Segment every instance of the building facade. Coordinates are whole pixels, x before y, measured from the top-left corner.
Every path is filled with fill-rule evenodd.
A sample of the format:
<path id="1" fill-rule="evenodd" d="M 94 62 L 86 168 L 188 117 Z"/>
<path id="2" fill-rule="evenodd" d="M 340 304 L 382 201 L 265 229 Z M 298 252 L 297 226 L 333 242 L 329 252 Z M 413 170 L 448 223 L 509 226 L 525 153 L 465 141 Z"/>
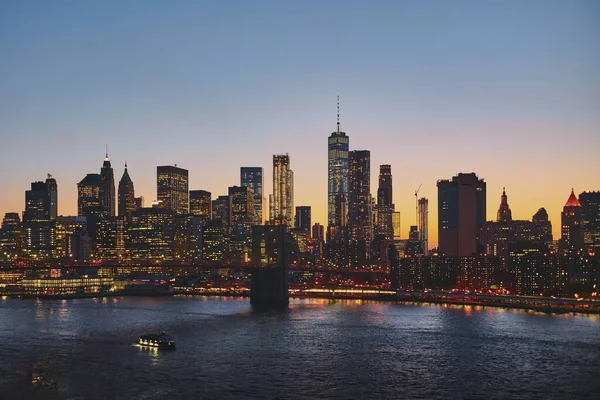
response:
<path id="1" fill-rule="evenodd" d="M 293 209 L 294 205 L 293 192 L 293 172 L 290 168 L 290 159 L 288 154 L 283 155 L 273 155 L 273 191 L 271 212 L 270 219 L 272 224 L 278 224 L 291 225 L 293 220 Z"/>
<path id="2" fill-rule="evenodd" d="M 261 225 L 265 223 L 264 206 L 266 202 L 263 189 L 264 184 L 263 171 L 263 167 L 240 167 L 240 186 L 252 187 L 254 194 L 254 225 Z"/>
<path id="3" fill-rule="evenodd" d="M 161 205 L 161 207 L 179 214 L 184 214 L 188 213 L 189 207 L 188 174 L 188 170 L 180 168 L 176 166 L 157 166 L 157 198 Z"/>

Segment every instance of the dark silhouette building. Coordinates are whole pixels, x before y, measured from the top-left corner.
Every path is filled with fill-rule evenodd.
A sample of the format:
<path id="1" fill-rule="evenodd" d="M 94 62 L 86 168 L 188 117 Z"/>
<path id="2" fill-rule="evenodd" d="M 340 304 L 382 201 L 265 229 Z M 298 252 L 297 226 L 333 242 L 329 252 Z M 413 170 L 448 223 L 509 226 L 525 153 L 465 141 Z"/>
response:
<path id="1" fill-rule="evenodd" d="M 134 185 L 128 173 L 127 163 L 125 163 L 125 169 L 122 177 L 119 183 L 118 196 L 118 215 L 125 218 L 126 220 L 130 219 L 132 213 L 138 208 L 135 200 L 135 196 Z"/>
<path id="2" fill-rule="evenodd" d="M 264 205 L 266 201 L 264 197 L 263 186 L 264 186 L 263 171 L 263 167 L 240 167 L 240 186 L 247 186 L 253 188 L 254 198 L 254 203 L 253 224 L 258 225 L 262 225 L 265 219 L 264 212 Z"/>
<path id="3" fill-rule="evenodd" d="M 508 204 L 506 192 L 505 193 L 505 188 L 503 188 L 503 192 L 501 198 L 501 202 L 498 210 L 497 217 L 497 222 L 507 222 L 512 221 L 512 213 L 510 208 Z"/>
<path id="4" fill-rule="evenodd" d="M 295 221 L 295 225 L 294 223 L 295 228 L 299 228 L 304 229 L 310 236 L 311 224 L 311 206 L 297 206 L 296 208 Z"/>
<path id="5" fill-rule="evenodd" d="M 353 266 L 361 266 L 366 265 L 370 249 L 370 245 L 373 240 L 373 223 L 370 184 L 370 151 L 366 150 L 349 151 L 349 191 L 348 214 L 348 226 L 349 238 L 348 250 L 349 264 Z"/>
<path id="6" fill-rule="evenodd" d="M 53 178 L 51 174 L 47 174 L 46 187 L 48 192 L 49 202 L 49 216 L 50 220 L 56 220 L 58 213 L 58 189 L 56 179 Z"/>
<path id="7" fill-rule="evenodd" d="M 582 192 L 579 196 L 579 201 L 581 205 L 584 228 L 584 244 L 586 248 L 595 250 L 596 253 L 600 253 L 600 191 L 593 191 L 589 192 Z"/>
<path id="8" fill-rule="evenodd" d="M 572 191 L 565 205 L 561 214 L 561 248 L 576 251 L 584 248 L 584 223 L 582 207 L 574 192 L 573 188 Z"/>
<path id="9" fill-rule="evenodd" d="M 471 256 L 478 253 L 478 240 L 479 232 L 486 220 L 486 183 L 477 177 L 475 173 L 460 173 L 451 180 L 441 180 L 437 182 L 438 192 L 438 250 L 440 254 L 453 257 Z"/>
<path id="10" fill-rule="evenodd" d="M 288 282 L 288 255 L 291 239 L 287 233 L 285 225 L 252 226 L 252 263 L 255 267 L 252 273 L 251 292 L 251 304 L 258 308 L 276 308 L 287 307 L 289 303 Z"/>
<path id="11" fill-rule="evenodd" d="M 115 197 L 115 186 L 114 173 L 109 158 L 107 151 L 100 174 L 101 179 L 100 192 L 100 204 L 104 209 L 107 216 L 116 216 Z"/>
<path id="12" fill-rule="evenodd" d="M 377 193 L 377 214 L 378 218 L 377 225 L 377 233 L 383 235 L 384 239 L 391 241 L 394 237 L 392 215 L 394 211 L 392 182 L 391 165 L 381 165 L 380 168 L 379 181 L 379 185 Z"/>

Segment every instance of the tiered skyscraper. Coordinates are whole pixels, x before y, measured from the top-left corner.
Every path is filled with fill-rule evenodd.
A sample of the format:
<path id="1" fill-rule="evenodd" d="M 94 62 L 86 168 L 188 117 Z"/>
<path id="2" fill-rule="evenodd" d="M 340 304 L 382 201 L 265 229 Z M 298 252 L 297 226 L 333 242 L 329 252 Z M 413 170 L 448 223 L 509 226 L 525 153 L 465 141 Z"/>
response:
<path id="1" fill-rule="evenodd" d="M 338 103 L 337 126 L 336 131 L 331 133 L 328 139 L 328 225 L 331 227 L 341 227 L 346 225 L 347 219 L 347 208 L 349 188 L 349 138 L 346 134 L 340 130 L 339 109 L 339 96 Z"/>
<path id="2" fill-rule="evenodd" d="M 115 186 L 114 173 L 110 161 L 109 156 L 107 151 L 100 174 L 101 178 L 100 195 L 100 204 L 104 209 L 107 216 L 116 216 L 115 199 Z"/>
<path id="3" fill-rule="evenodd" d="M 600 191 L 592 191 L 588 192 L 584 192 L 580 193 L 579 198 L 582 208 L 582 214 L 584 222 L 584 243 L 587 248 L 590 248 L 595 250 L 597 254 L 600 253 Z"/>
<path id="4" fill-rule="evenodd" d="M 292 225 L 294 205 L 293 190 L 293 172 L 290 168 L 290 158 L 288 154 L 273 155 L 273 194 L 271 199 L 270 212 L 270 217 L 271 223 L 276 224 Z"/>
<path id="5" fill-rule="evenodd" d="M 393 227 L 392 215 L 394 211 L 392 183 L 391 165 L 380 165 L 379 184 L 377 195 L 377 211 L 378 219 L 377 223 L 378 233 L 383 236 L 383 238 L 389 241 L 392 241 L 394 236 Z"/>
<path id="6" fill-rule="evenodd" d="M 573 189 L 565 205 L 561 214 L 561 245 L 564 249 L 579 250 L 584 248 L 584 222 L 581 204 L 574 193 Z"/>

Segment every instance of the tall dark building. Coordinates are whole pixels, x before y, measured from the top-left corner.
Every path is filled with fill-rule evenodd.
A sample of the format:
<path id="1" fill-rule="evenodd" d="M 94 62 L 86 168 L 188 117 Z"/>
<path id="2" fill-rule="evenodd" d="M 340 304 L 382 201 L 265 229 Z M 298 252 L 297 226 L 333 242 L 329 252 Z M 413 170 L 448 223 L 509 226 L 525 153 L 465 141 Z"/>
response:
<path id="1" fill-rule="evenodd" d="M 582 192 L 579 196 L 579 201 L 582 207 L 582 212 L 584 228 L 584 244 L 587 248 L 594 249 L 598 255 L 600 252 L 600 191 L 592 191 L 590 192 Z"/>
<path id="2" fill-rule="evenodd" d="M 115 197 L 115 185 L 114 174 L 107 152 L 103 164 L 100 175 L 101 176 L 100 195 L 100 204 L 104 209 L 108 216 L 116 216 Z"/>
<path id="3" fill-rule="evenodd" d="M 438 250 L 441 255 L 456 257 L 470 256 L 478 252 L 478 240 L 479 232 L 486 220 L 486 183 L 477 177 L 475 173 L 460 173 L 451 180 L 441 180 L 437 182 L 438 192 Z"/>
<path id="4" fill-rule="evenodd" d="M 57 216 L 58 212 L 58 191 L 56 179 L 53 178 L 51 174 L 47 174 L 46 187 L 48 192 L 49 200 L 49 214 L 50 220 L 55 220 Z"/>
<path id="5" fill-rule="evenodd" d="M 561 247 L 564 249 L 579 250 L 584 247 L 584 222 L 581 204 L 574 193 L 573 189 L 565 205 L 561 214 Z"/>
<path id="6" fill-rule="evenodd" d="M 512 221 L 512 213 L 507 201 L 507 196 L 505 190 L 505 188 L 503 188 L 503 192 L 501 198 L 501 202 L 498 210 L 497 217 L 497 222 L 507 222 Z"/>
<path id="7" fill-rule="evenodd" d="M 50 196 L 47 184 L 41 181 L 31 183 L 31 189 L 26 191 L 25 196 L 25 210 L 23 216 L 23 222 L 44 221 L 50 221 L 51 205 Z"/>
<path id="8" fill-rule="evenodd" d="M 212 219 L 221 221 L 222 227 L 225 231 L 225 232 L 229 232 L 229 218 L 230 212 L 229 208 L 230 204 L 229 195 L 223 195 L 218 197 L 212 201 Z"/>
<path id="9" fill-rule="evenodd" d="M 85 178 L 78 183 L 78 216 L 86 216 L 87 212 L 85 211 L 91 208 L 96 208 L 100 207 L 100 196 L 101 176 L 98 174 L 87 174 Z"/>
<path id="10" fill-rule="evenodd" d="M 50 258 L 55 255 L 55 229 L 53 221 L 50 220 L 51 205 L 50 194 L 46 182 L 40 182 L 31 183 L 31 190 L 27 190 L 25 196 L 25 210 L 23 214 L 23 249 L 27 258 L 35 260 Z"/>
<path id="11" fill-rule="evenodd" d="M 311 226 L 311 206 L 296 206 L 295 222 L 294 226 L 297 228 L 303 228 L 306 232 L 310 234 Z"/>
<path id="12" fill-rule="evenodd" d="M 387 240 L 393 240 L 393 228 L 392 215 L 394 211 L 392 183 L 391 165 L 381 165 L 380 168 L 379 181 L 379 185 L 377 193 L 378 231 L 377 233 L 381 234 Z"/>
<path id="13" fill-rule="evenodd" d="M 547 211 L 542 207 L 533 215 L 532 220 L 533 224 L 535 224 L 538 231 L 542 237 L 542 242 L 548 246 L 552 245 L 553 240 L 552 227 Z"/>
<path id="14" fill-rule="evenodd" d="M 336 131 L 331 134 L 328 139 L 328 227 L 340 227 L 345 225 L 347 217 L 347 208 L 349 184 L 349 138 L 346 134 L 340 130 L 339 109 L 339 96 L 338 103 L 337 124 Z"/>
<path id="15" fill-rule="evenodd" d="M 247 186 L 252 188 L 254 192 L 254 225 L 262 225 L 265 219 L 263 206 L 266 202 L 264 197 L 263 186 L 264 181 L 263 176 L 263 167 L 240 167 L 240 186 Z"/>
<path id="16" fill-rule="evenodd" d="M 176 166 L 157 166 L 157 198 L 160 203 L 160 207 L 173 211 L 179 214 L 184 214 L 188 213 L 189 207 L 188 174 L 188 170 L 180 168 Z"/>
<path id="17" fill-rule="evenodd" d="M 234 186 L 228 188 L 229 208 L 229 225 L 236 233 L 246 235 L 251 235 L 251 227 L 254 221 L 254 193 L 252 188 L 247 186 Z"/>
<path id="18" fill-rule="evenodd" d="M 128 173 L 127 163 L 125 163 L 125 169 L 122 177 L 119 183 L 118 196 L 118 212 L 119 216 L 124 218 L 129 219 L 132 213 L 138 208 L 135 200 L 135 196 L 134 185 Z"/>
<path id="19" fill-rule="evenodd" d="M 273 155 L 273 194 L 270 198 L 270 221 L 274 224 L 280 224 L 291 225 L 293 218 L 293 204 L 294 200 L 293 189 L 293 172 L 290 168 L 290 158 L 288 154 Z"/>
<path id="20" fill-rule="evenodd" d="M 190 208 L 189 212 L 193 215 L 203 217 L 206 221 L 212 219 L 212 205 L 211 192 L 203 190 L 192 190 L 189 192 L 190 200 Z"/>
<path id="21" fill-rule="evenodd" d="M 350 265 L 355 266 L 360 266 L 365 265 L 368 256 L 370 245 L 373 240 L 373 223 L 370 184 L 370 151 L 366 150 L 349 151 L 349 200 L 348 204 L 349 260 Z"/>

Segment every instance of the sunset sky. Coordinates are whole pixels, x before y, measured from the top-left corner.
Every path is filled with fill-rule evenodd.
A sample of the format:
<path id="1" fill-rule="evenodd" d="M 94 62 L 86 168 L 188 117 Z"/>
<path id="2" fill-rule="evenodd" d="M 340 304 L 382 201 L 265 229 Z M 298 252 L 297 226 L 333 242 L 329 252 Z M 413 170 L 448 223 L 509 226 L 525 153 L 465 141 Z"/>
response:
<path id="1" fill-rule="evenodd" d="M 571 191 L 600 190 L 600 1 L 446 1 L 138 1 L 0 1 L 0 213 L 24 210 L 24 193 L 32 181 L 44 180 L 49 172 L 58 180 L 60 215 L 76 215 L 76 184 L 88 173 L 99 173 L 107 143 L 118 183 L 126 160 L 136 191 L 148 204 L 156 198 L 156 165 L 176 164 L 190 171 L 190 189 L 206 189 L 216 197 L 239 182 L 239 166 L 262 166 L 265 170 L 265 198 L 272 190 L 272 154 L 289 152 L 295 181 L 295 205 L 312 205 L 313 221 L 326 224 L 327 182 L 327 137 L 336 127 L 336 95 L 341 98 L 341 127 L 350 137 L 350 150 L 371 150 L 372 193 L 376 195 L 379 164 L 392 164 L 395 208 L 401 212 L 403 238 L 415 220 L 415 189 L 422 183 L 419 195 L 430 199 L 430 246 L 437 243 L 437 179 L 447 179 L 460 172 L 474 172 L 487 182 L 487 220 L 494 219 L 505 185 L 514 219 L 529 219 L 542 206 L 548 210 L 556 239 L 560 231 L 560 212 Z"/>

